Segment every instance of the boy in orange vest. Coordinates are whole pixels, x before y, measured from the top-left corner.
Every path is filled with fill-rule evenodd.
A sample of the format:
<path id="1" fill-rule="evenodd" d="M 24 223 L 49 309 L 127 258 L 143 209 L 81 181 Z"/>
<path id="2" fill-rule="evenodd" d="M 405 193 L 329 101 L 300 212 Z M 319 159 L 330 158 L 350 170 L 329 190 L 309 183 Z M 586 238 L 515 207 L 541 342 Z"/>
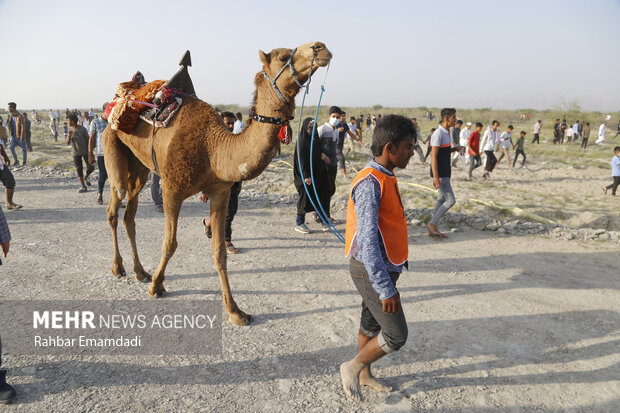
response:
<path id="1" fill-rule="evenodd" d="M 391 391 L 391 388 L 381 383 L 371 374 L 370 364 L 388 353 L 399 350 L 405 343 L 408 333 L 405 317 L 401 307 L 399 294 L 395 286 L 403 267 L 407 266 L 408 248 L 407 224 L 394 171 L 396 167 L 405 168 L 413 154 L 416 132 L 412 123 L 405 116 L 387 115 L 379 122 L 374 130 L 371 148 L 374 158 L 354 179 L 350 192 L 347 211 L 345 255 L 350 255 L 350 274 L 363 300 L 360 327 L 358 334 L 358 353 L 354 358 L 340 366 L 343 387 L 346 394 L 355 400 L 362 400 L 360 385 L 365 385 L 381 391 Z"/>

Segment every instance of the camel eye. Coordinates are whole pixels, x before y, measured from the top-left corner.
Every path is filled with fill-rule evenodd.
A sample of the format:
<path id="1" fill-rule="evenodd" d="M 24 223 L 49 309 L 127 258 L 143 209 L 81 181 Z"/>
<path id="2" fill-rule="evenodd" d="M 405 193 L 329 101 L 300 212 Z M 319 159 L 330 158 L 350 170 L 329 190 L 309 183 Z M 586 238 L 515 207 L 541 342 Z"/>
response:
<path id="1" fill-rule="evenodd" d="M 291 56 L 281 56 L 279 60 L 283 63 L 287 63 L 290 57 Z"/>

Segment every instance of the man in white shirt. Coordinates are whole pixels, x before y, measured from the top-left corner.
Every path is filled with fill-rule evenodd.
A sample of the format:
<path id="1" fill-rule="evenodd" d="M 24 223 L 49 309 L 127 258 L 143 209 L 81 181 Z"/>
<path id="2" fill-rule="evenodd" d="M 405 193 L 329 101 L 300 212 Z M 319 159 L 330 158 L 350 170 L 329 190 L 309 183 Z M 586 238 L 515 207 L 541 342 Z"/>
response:
<path id="1" fill-rule="evenodd" d="M 532 143 L 536 143 L 540 144 L 540 134 L 542 126 L 542 122 L 543 121 L 539 120 L 535 123 L 533 132 L 534 136 Z"/>
<path id="2" fill-rule="evenodd" d="M 598 137 L 597 141 L 595 143 L 602 146 L 602 142 L 603 143 L 605 139 L 605 135 L 607 122 L 605 120 L 600 126 L 599 128 Z"/>
<path id="3" fill-rule="evenodd" d="M 235 115 L 236 119 L 234 123 L 233 135 L 234 134 L 238 134 L 242 133 L 245 127 L 245 125 L 242 120 L 242 114 L 238 111 Z"/>
<path id="4" fill-rule="evenodd" d="M 502 152 L 500 156 L 497 160 L 498 164 L 505 156 L 507 159 L 509 169 L 512 171 L 512 168 L 510 160 L 510 155 L 509 151 L 512 146 L 512 136 L 513 126 L 509 125 L 506 130 L 501 134 L 499 139 Z"/>
<path id="5" fill-rule="evenodd" d="M 466 127 L 462 129 L 459 135 L 459 149 L 467 147 L 469 138 L 472 132 L 471 130 L 472 124 L 471 122 L 467 122 Z M 467 163 L 469 163 L 469 155 L 464 151 L 462 152 L 460 151 L 453 154 L 453 160 L 452 164 L 454 167 L 460 158 L 464 158 L 462 159 Z"/>
<path id="6" fill-rule="evenodd" d="M 328 121 L 324 124 L 318 127 L 317 133 L 320 140 L 322 156 L 327 166 L 328 186 L 320 198 L 326 201 L 322 206 L 332 223 L 337 224 L 336 220 L 331 217 L 330 208 L 331 198 L 334 194 L 336 189 L 336 180 L 338 164 L 337 155 L 337 143 L 339 136 L 338 128 L 342 111 L 338 106 L 330 106 Z M 323 230 L 329 230 L 326 226 Z M 329 158 L 328 162 L 325 158 Z"/>
<path id="7" fill-rule="evenodd" d="M 480 145 L 486 156 L 485 171 L 483 175 L 483 179 L 488 179 L 495 166 L 497 162 L 497 158 L 495 157 L 494 152 L 496 148 L 499 143 L 499 138 L 500 134 L 498 129 L 500 124 L 498 121 L 494 120 L 491 126 L 486 130 L 484 134 Z"/>

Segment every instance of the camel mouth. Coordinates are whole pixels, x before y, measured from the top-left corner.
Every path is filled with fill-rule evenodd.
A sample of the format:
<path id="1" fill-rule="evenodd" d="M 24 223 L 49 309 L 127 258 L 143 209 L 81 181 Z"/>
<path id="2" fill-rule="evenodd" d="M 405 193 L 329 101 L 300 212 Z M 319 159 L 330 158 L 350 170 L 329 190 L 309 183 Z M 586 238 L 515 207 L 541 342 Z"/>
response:
<path id="1" fill-rule="evenodd" d="M 323 67 L 327 66 L 329 63 L 331 59 L 331 56 L 327 57 L 321 57 L 317 56 L 315 60 L 315 62 L 318 66 Z"/>

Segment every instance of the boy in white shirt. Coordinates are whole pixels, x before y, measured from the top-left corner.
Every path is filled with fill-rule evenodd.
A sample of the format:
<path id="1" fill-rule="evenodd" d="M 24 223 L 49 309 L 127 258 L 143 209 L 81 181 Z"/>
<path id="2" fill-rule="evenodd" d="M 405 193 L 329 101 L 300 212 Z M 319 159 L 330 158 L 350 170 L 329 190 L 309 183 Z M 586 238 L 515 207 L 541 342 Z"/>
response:
<path id="1" fill-rule="evenodd" d="M 510 161 L 510 153 L 509 151 L 513 145 L 512 138 L 513 125 L 508 125 L 507 130 L 501 134 L 499 139 L 502 152 L 500 156 L 497 160 L 497 164 L 506 156 L 508 164 L 510 171 L 512 171 L 512 167 Z"/>

